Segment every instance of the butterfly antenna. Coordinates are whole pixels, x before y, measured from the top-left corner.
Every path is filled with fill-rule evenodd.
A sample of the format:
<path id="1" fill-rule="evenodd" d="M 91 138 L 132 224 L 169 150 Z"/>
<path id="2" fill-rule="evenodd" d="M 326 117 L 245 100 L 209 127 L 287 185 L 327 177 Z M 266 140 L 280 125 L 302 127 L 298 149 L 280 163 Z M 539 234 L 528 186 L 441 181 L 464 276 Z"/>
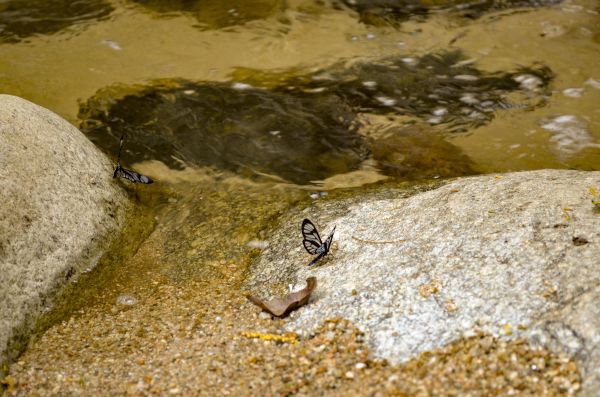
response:
<path id="1" fill-rule="evenodd" d="M 124 140 L 124 136 L 122 135 L 120 139 L 119 149 L 117 161 L 117 164 L 120 164 L 120 158 L 123 145 Z"/>

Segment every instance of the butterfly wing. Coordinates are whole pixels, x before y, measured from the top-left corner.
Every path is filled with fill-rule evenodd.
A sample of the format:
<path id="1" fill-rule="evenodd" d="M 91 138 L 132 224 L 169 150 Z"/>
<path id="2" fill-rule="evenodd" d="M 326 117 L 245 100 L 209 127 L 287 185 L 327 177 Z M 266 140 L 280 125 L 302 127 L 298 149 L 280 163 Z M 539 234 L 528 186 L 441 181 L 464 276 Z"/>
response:
<path id="1" fill-rule="evenodd" d="M 125 169 L 121 166 L 120 161 L 121 152 L 124 144 L 124 136 L 122 135 L 120 139 L 119 146 L 119 150 L 117 160 L 117 164 L 113 174 L 113 178 L 116 178 L 118 176 L 131 181 L 135 183 L 149 184 L 154 183 L 152 179 L 146 176 L 131 170 Z"/>
<path id="2" fill-rule="evenodd" d="M 335 228 L 337 227 L 334 226 L 333 230 L 322 245 L 324 254 L 326 254 L 328 253 L 331 246 L 332 240 L 335 232 Z"/>
<path id="3" fill-rule="evenodd" d="M 152 179 L 144 175 L 137 173 L 137 172 L 120 167 L 118 170 L 118 174 L 123 178 L 131 181 L 135 183 L 149 184 L 154 183 Z"/>
<path id="4" fill-rule="evenodd" d="M 304 238 L 303 243 L 305 249 L 312 255 L 317 254 L 317 250 L 322 246 L 322 242 L 317 230 L 313 223 L 307 219 L 303 219 L 301 230 Z"/>
<path id="5" fill-rule="evenodd" d="M 304 239 L 303 242 L 304 247 L 308 253 L 314 255 L 318 253 L 318 249 L 322 246 L 315 245 L 317 244 L 313 241 L 308 240 Z"/>

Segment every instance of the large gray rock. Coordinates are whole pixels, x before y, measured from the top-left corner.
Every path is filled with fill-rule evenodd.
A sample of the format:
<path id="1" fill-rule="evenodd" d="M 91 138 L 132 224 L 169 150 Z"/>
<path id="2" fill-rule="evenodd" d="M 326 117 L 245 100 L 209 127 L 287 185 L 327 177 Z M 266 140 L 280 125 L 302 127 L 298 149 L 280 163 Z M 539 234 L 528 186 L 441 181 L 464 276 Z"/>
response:
<path id="1" fill-rule="evenodd" d="M 94 265 L 109 240 L 109 235 L 120 227 L 124 218 L 127 196 L 112 179 L 112 166 L 109 160 L 77 129 L 54 113 L 20 98 L 7 95 L 0 95 L 0 312 L 0 362 L 12 359 L 25 342 L 37 316 L 47 306 L 52 295 L 65 283 L 76 278 L 81 271 Z"/>
<path id="2" fill-rule="evenodd" d="M 376 355 L 399 363 L 421 352 L 439 347 L 476 330 L 503 335 L 525 335 L 536 343 L 572 354 L 583 372 L 583 396 L 594 396 L 600 388 L 600 236 L 600 215 L 594 208 L 588 188 L 600 188 L 600 172 L 545 170 L 459 179 L 438 188 L 407 197 L 403 191 L 382 192 L 370 198 L 322 201 L 303 212 L 291 215 L 273 237 L 269 247 L 251 270 L 247 286 L 262 295 L 279 292 L 289 283 L 303 286 L 305 277 L 316 276 L 318 280 L 312 303 L 293 314 L 288 324 L 290 329 L 307 333 L 324 319 L 339 316 L 349 319 L 363 329 Z M 306 267 L 310 259 L 301 244 L 300 223 L 305 216 L 319 222 L 325 235 L 336 225 L 335 240 L 338 246 L 319 267 Z"/>

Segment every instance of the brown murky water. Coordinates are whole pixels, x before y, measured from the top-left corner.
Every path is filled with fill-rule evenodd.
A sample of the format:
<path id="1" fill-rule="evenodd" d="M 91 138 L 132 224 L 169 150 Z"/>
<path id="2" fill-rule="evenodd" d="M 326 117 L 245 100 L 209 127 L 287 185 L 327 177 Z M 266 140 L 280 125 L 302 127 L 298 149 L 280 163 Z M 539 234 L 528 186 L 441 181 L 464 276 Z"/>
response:
<path id="1" fill-rule="evenodd" d="M 84 287 L 60 306 L 60 313 L 43 324 L 43 329 L 76 308 L 105 303 L 111 311 L 117 296 L 134 296 L 141 303 L 162 285 L 198 278 L 217 285 L 234 276 L 234 287 L 266 238 L 264 232 L 288 206 L 307 205 L 324 191 L 355 189 L 386 180 L 390 183 L 478 173 L 551 168 L 600 169 L 600 8 L 595 0 L 574 0 L 539 8 L 510 8 L 481 13 L 442 9 L 425 14 L 420 7 L 413 10 L 414 17 L 381 18 L 377 13 L 358 13 L 338 2 L 302 0 L 221 1 L 208 2 L 112 1 L 79 2 L 65 9 L 63 1 L 0 1 L 0 92 L 22 97 L 53 110 L 82 129 L 111 156 L 123 127 L 130 138 L 125 161 L 159 181 L 158 185 L 131 190 L 147 213 L 121 248 L 83 281 Z M 260 113 L 232 101 L 243 93 L 254 100 L 273 103 Z M 224 142 L 211 128 L 249 131 L 247 136 Z M 209 105 L 194 96 L 208 92 L 223 100 L 224 108 L 206 110 Z M 160 143 L 133 133 L 139 122 L 144 133 L 165 132 Z M 227 149 L 252 143 L 257 148 L 246 158 Z M 283 109 L 284 126 L 264 119 L 274 109 Z M 304 127 L 310 134 L 295 140 Z M 426 6 L 453 2 L 425 1 Z M 31 12 L 19 20 L 19 10 Z M 324 121 L 326 115 L 343 115 Z M 293 163 L 276 161 L 290 157 Z M 150 237 L 145 230 L 156 227 Z M 218 123 L 210 125 L 211 114 Z"/>

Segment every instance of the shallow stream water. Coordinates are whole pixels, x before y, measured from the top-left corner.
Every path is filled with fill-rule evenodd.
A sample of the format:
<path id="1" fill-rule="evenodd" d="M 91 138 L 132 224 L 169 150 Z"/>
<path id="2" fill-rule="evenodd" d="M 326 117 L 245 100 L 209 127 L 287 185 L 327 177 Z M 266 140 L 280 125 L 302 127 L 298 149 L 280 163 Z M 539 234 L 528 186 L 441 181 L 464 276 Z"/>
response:
<path id="1" fill-rule="evenodd" d="M 264 173 L 304 184 L 363 168 L 377 173 L 386 166 L 370 160 L 383 149 L 366 140 L 405 135 L 396 130 L 416 125 L 425 135 L 432 132 L 449 144 L 430 147 L 416 139 L 402 140 L 399 156 L 391 146 L 383 156 L 408 158 L 426 150 L 455 164 L 455 153 L 463 153 L 469 160 L 469 171 L 483 172 L 551 168 L 599 169 L 600 115 L 597 104 L 600 97 L 600 19 L 595 1 L 579 0 L 532 8 L 509 6 L 533 2 L 490 2 L 477 4 L 504 4 L 486 11 L 459 6 L 465 2 L 425 2 L 420 6 L 398 8 L 413 10 L 413 16 L 380 7 L 373 10 L 364 4 L 422 4 L 417 2 L 358 2 L 359 13 L 342 3 L 315 1 L 195 2 L 125 1 L 70 2 L 13 0 L 0 2 L 0 92 L 22 96 L 54 111 L 89 132 L 90 120 L 113 128 L 113 132 L 90 133 L 95 142 L 112 153 L 118 141 L 114 137 L 134 125 L 139 135 L 131 134 L 129 150 L 136 152 L 130 163 L 155 158 L 175 168 L 206 165 L 238 171 L 241 165 L 247 173 Z M 254 164 L 243 157 L 266 153 L 263 163 Z M 300 176 L 316 158 L 320 168 Z M 128 94 L 134 95 L 129 101 L 108 106 Z M 291 154 L 293 162 L 270 165 Z M 419 163 L 416 167 L 424 171 L 436 165 Z M 248 152 L 237 150 L 236 145 L 254 146 Z M 290 133 L 282 128 L 291 123 L 297 123 Z M 398 167 L 410 167 L 405 159 Z M 132 115 L 123 121 L 123 112 Z"/>
<path id="2" fill-rule="evenodd" d="M 122 266 L 123 257 L 105 258 L 105 265 L 91 276 L 91 284 L 110 291 L 111 304 L 121 293 L 194 277 L 220 279 L 237 260 L 250 261 L 268 237 L 264 232 L 289 205 L 309 205 L 311 201 L 380 183 L 400 183 L 474 174 L 548 168 L 600 170 L 600 10 L 595 0 L 478 2 L 456 1 L 316 1 L 306 0 L 218 1 L 81 1 L 1 0 L 0 5 L 0 92 L 20 96 L 53 110 L 77 126 L 114 159 L 120 135 L 127 136 L 123 163 L 158 180 L 154 186 L 128 187 L 144 214 L 139 229 L 157 229 L 152 235 L 137 231 L 126 256 L 133 255 L 143 239 L 148 238 L 135 259 Z M 105 298 L 91 293 L 80 305 Z"/>

